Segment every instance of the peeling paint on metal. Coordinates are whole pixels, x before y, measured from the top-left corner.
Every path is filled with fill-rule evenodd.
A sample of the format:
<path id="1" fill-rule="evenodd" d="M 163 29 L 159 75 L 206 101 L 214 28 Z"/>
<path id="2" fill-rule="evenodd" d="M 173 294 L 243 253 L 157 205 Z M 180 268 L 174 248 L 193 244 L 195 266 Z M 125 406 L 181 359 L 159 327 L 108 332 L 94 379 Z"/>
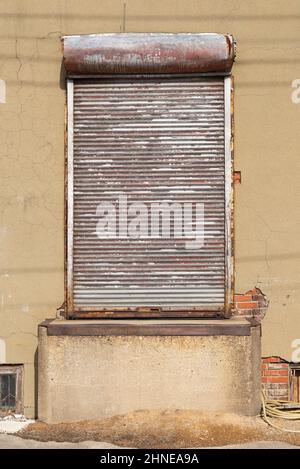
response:
<path id="1" fill-rule="evenodd" d="M 224 78 L 169 78 L 165 80 L 150 77 L 146 79 L 84 80 L 74 80 L 73 127 L 74 201 L 74 220 L 72 246 L 72 285 L 76 310 L 109 310 L 113 307 L 143 308 L 150 307 L 196 311 L 219 311 L 224 309 L 225 271 L 225 216 L 224 193 L 225 169 L 224 124 Z M 125 191 L 130 200 L 147 203 L 167 200 L 171 202 L 206 202 L 206 246 L 203 252 L 186 251 L 183 240 L 166 239 L 129 241 L 125 239 L 98 241 L 95 235 L 97 203 L 110 200 L 121 191 Z"/>
<path id="2" fill-rule="evenodd" d="M 231 69 L 235 55 L 234 41 L 232 36 L 213 33 L 181 33 L 177 34 L 167 33 L 124 33 L 120 34 L 110 34 L 67 36 L 62 37 L 63 45 L 64 62 L 67 73 L 71 75 L 107 74 L 138 73 L 210 73 L 229 74 Z"/>

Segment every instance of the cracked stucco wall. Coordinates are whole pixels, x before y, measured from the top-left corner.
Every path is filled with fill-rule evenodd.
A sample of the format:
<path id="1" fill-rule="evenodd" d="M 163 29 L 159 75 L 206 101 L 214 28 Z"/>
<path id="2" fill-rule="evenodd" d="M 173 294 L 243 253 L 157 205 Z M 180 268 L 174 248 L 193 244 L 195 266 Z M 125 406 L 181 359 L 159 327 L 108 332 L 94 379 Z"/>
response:
<path id="1" fill-rule="evenodd" d="M 50 0 L 3 0 L 0 5 L 0 78 L 6 82 L 6 103 L 0 103 L 0 296 L 0 337 L 4 342 L 6 363 L 25 363 L 25 411 L 28 416 L 33 416 L 35 403 L 37 324 L 44 319 L 55 315 L 55 310 L 63 301 L 63 188 L 64 142 L 64 92 L 61 80 L 61 51 L 59 37 L 64 34 L 131 31 L 211 32 L 231 32 L 238 40 L 238 55 L 234 70 L 235 79 L 236 169 L 242 170 L 242 184 L 236 188 L 236 291 L 246 291 L 256 286 L 268 296 L 270 305 L 263 323 L 263 355 L 278 355 L 291 360 L 292 341 L 300 337 L 299 309 L 300 305 L 300 186 L 299 182 L 300 164 L 300 104 L 292 104 L 292 80 L 300 78 L 299 43 L 300 0 L 251 1 L 191 0 L 101 0 Z"/>

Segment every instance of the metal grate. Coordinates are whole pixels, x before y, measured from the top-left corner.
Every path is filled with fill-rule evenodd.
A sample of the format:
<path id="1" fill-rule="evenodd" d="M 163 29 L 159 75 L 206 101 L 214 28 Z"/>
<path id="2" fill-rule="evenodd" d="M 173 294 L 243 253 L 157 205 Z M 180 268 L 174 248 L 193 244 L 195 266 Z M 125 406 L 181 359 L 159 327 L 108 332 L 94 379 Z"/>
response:
<path id="1" fill-rule="evenodd" d="M 20 413 L 22 410 L 22 365 L 5 365 L 0 367 L 0 412 L 2 413 L 15 412 Z"/>
<path id="2" fill-rule="evenodd" d="M 16 374 L 9 373 L 5 374 L 0 374 L 0 408 L 3 410 L 14 410 L 16 406 Z"/>
<path id="3" fill-rule="evenodd" d="M 228 238 L 226 231 L 226 137 L 224 78 L 189 78 L 160 79 L 77 79 L 72 84 L 73 94 L 69 93 L 69 115 L 72 119 L 69 135 L 69 186 L 72 182 L 72 202 L 69 206 L 69 244 L 68 248 L 69 300 L 68 309 L 73 312 L 92 311 L 108 311 L 114 308 L 132 309 L 142 307 L 172 311 L 186 309 L 214 314 L 225 310 L 225 286 L 227 270 Z M 115 203 L 121 193 L 126 196 L 127 204 L 145 204 L 149 206 L 154 203 L 204 204 L 204 246 L 200 249 L 186 249 L 186 239 L 158 237 L 154 239 L 111 238 L 98 240 L 96 233 L 98 202 Z M 159 225 L 159 236 L 163 228 Z"/>

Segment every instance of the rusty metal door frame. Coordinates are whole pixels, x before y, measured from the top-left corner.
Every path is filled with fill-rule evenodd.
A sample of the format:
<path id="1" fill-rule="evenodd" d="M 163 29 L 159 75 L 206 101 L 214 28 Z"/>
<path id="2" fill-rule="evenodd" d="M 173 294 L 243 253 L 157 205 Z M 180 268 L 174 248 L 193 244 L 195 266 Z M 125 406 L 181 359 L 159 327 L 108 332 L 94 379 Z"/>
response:
<path id="1" fill-rule="evenodd" d="M 225 259 L 226 263 L 225 268 L 225 316 L 230 318 L 233 305 L 234 277 L 234 269 L 233 240 L 234 236 L 233 211 L 233 162 L 234 164 L 233 157 L 233 79 L 230 77 L 224 77 L 224 102 L 225 124 L 224 141 L 225 139 Z"/>
<path id="2" fill-rule="evenodd" d="M 179 308 L 139 307 L 116 307 L 109 310 L 105 308 L 89 308 L 85 310 L 81 308 L 75 311 L 74 307 L 73 286 L 73 213 L 74 204 L 73 181 L 74 172 L 73 163 L 73 113 L 74 81 L 81 76 L 67 78 L 67 106 L 66 133 L 67 137 L 66 148 L 66 160 L 65 171 L 66 191 L 65 217 L 66 229 L 65 238 L 66 242 L 65 257 L 65 313 L 67 318 L 90 318 L 101 317 L 105 318 L 154 317 L 230 317 L 232 313 L 233 299 L 234 262 L 233 249 L 233 124 L 233 80 L 231 76 L 223 76 L 224 82 L 224 112 L 225 126 L 224 130 L 225 148 L 225 306 L 223 311 L 216 311 L 215 307 L 203 309 L 185 307 Z M 176 74 L 162 75 L 166 80 L 170 77 L 174 78 Z M 132 78 L 138 78 L 145 77 L 145 75 L 132 75 Z M 205 74 L 209 76 L 215 76 L 215 74 Z M 93 78 L 101 79 L 100 75 Z M 108 78 L 104 74 L 103 78 Z M 183 75 L 188 78 L 187 74 Z"/>
<path id="3" fill-rule="evenodd" d="M 74 83 L 72 79 L 68 79 L 67 82 L 67 155 L 65 168 L 66 190 L 66 225 L 67 229 L 66 238 L 65 266 L 66 278 L 66 286 L 65 302 L 67 317 L 74 310 L 73 299 L 73 200 L 74 196 L 73 189 L 73 177 L 74 173 L 73 166 L 73 109 L 74 105 L 73 100 L 74 95 L 73 84 Z"/>

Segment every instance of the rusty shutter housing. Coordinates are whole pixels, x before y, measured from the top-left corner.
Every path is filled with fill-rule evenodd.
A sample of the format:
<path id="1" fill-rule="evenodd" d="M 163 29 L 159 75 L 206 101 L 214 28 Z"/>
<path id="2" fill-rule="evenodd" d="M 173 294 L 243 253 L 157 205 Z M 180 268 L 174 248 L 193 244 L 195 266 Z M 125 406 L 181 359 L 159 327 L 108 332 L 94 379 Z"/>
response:
<path id="1" fill-rule="evenodd" d="M 182 74 L 157 75 L 152 74 L 117 76 L 100 76 L 99 65 L 88 69 L 88 74 L 98 71 L 97 76 L 75 76 L 68 80 L 68 207 L 67 212 L 68 232 L 66 265 L 67 269 L 67 313 L 69 318 L 92 317 L 143 317 L 148 316 L 177 317 L 184 316 L 197 317 L 226 316 L 230 314 L 232 294 L 232 269 L 231 220 L 232 198 L 231 125 L 230 105 L 231 97 L 231 77 Z M 128 197 L 128 204 L 142 202 L 150 209 L 151 202 L 204 203 L 205 243 L 201 249 L 186 250 L 185 239 L 163 238 L 134 240 L 130 238 L 98 239 L 96 235 L 97 207 L 101 201 L 115 203 L 120 192 Z M 77 64 L 76 73 L 82 73 L 84 59 L 79 54 Z M 114 72 L 106 63 L 105 71 Z M 88 59 L 87 64 L 95 63 L 95 59 Z M 228 65 L 222 76 L 228 72 Z"/>
<path id="2" fill-rule="evenodd" d="M 213 33 L 181 33 L 177 34 L 171 33 L 124 33 L 120 34 L 111 34 L 67 36 L 62 37 L 64 65 L 68 76 L 83 76 L 115 74 L 169 74 L 173 73 L 182 74 L 204 74 L 208 73 L 226 75 L 230 74 L 235 56 L 235 42 L 232 36 Z"/>

